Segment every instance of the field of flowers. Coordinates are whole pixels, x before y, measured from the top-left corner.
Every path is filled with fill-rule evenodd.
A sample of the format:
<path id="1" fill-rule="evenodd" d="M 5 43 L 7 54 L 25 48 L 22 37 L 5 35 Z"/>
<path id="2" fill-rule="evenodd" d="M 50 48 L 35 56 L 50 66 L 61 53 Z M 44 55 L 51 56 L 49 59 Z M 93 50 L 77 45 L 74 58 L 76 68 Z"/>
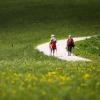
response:
<path id="1" fill-rule="evenodd" d="M 14 100 L 12 99 L 19 100 L 23 99 L 26 100 L 28 99 L 33 100 L 41 100 L 41 98 L 45 100 L 60 100 L 64 99 L 73 100 L 81 100 L 79 99 L 88 100 L 95 100 L 93 99 L 99 100 L 100 96 L 99 94 L 100 92 L 100 79 L 99 81 L 100 73 L 100 63 L 94 62 L 74 62 L 70 63 L 57 60 L 55 60 L 51 58 L 51 61 L 36 61 L 29 59 L 20 59 L 19 61 L 17 60 L 12 62 L 12 61 L 4 63 L 3 61 L 0 61 L 0 66 L 2 65 L 2 67 L 0 67 L 0 98 L 2 100 Z M 22 61 L 24 60 L 25 62 Z"/>
<path id="2" fill-rule="evenodd" d="M 99 37 L 100 29 L 100 1 L 98 0 L 58 0 L 1 0 L 0 3 L 0 100 L 99 100 L 100 98 L 100 40 L 100 35 Z M 70 33 L 74 36 L 78 36 L 97 35 L 97 37 L 92 38 L 88 40 L 80 42 L 77 42 L 75 48 L 73 52 L 77 55 L 83 56 L 88 58 L 92 60 L 91 62 L 69 62 L 60 60 L 56 58 L 46 56 L 42 53 L 34 49 L 36 45 L 46 42 L 50 40 L 50 34 L 55 34 L 58 39 L 66 38 Z"/>

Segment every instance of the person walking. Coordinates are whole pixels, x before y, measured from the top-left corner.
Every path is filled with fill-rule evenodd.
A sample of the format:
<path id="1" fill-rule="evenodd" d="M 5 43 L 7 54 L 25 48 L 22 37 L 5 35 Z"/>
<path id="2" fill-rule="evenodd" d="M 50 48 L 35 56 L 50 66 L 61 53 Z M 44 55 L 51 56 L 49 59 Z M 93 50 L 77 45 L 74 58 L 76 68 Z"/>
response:
<path id="1" fill-rule="evenodd" d="M 72 51 L 72 47 L 73 49 L 75 45 L 74 42 L 74 41 L 71 35 L 69 35 L 67 40 L 67 44 L 68 56 L 71 56 Z"/>
<path id="2" fill-rule="evenodd" d="M 55 53 L 55 49 L 57 52 L 57 46 L 56 45 L 57 41 L 55 35 L 52 34 L 51 37 L 49 45 L 50 49 L 50 55 L 54 54 L 53 55 L 53 57 Z"/>

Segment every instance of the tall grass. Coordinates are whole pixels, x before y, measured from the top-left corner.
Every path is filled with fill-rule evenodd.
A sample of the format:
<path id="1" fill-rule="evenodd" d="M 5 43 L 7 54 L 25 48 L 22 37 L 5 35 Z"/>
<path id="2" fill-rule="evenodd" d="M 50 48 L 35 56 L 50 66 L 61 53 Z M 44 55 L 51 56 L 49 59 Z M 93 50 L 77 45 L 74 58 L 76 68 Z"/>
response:
<path id="1" fill-rule="evenodd" d="M 45 100 L 79 100 L 81 99 L 86 100 L 90 100 L 99 99 L 100 87 L 100 83 L 99 79 L 100 75 L 99 71 L 100 67 L 100 63 L 98 62 L 100 58 L 97 54 L 100 51 L 95 52 L 94 47 L 91 46 L 92 41 L 95 41 L 94 44 L 97 43 L 96 47 L 99 47 L 99 37 L 89 40 L 89 48 L 84 50 L 79 47 L 81 43 L 85 48 L 87 41 L 78 43 L 76 44 L 80 49 L 76 51 L 80 52 L 80 55 L 85 56 L 85 50 L 88 54 L 87 57 L 93 57 L 93 62 L 72 62 L 62 61 L 58 59 L 51 57 L 46 56 L 42 53 L 34 49 L 37 44 L 42 43 L 49 40 L 51 34 L 55 34 L 57 37 L 57 39 L 65 38 L 70 32 L 74 36 L 78 36 L 99 34 L 100 30 L 99 25 L 100 27 L 100 13 L 99 0 L 60 0 L 62 1 L 56 0 L 4 0 L 0 2 L 0 100 L 14 100 L 12 99 L 19 100 L 41 100 L 41 98 Z"/>

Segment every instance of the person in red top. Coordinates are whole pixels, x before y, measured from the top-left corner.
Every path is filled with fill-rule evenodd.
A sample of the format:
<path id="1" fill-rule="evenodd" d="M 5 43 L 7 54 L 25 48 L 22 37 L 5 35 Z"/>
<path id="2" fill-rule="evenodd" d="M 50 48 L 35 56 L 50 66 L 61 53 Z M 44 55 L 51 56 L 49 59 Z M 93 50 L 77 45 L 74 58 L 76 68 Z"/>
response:
<path id="1" fill-rule="evenodd" d="M 67 40 L 67 44 L 68 56 L 71 56 L 72 49 L 75 45 L 74 46 L 74 41 L 71 35 L 70 34 Z"/>
<path id="2" fill-rule="evenodd" d="M 50 44 L 49 42 L 50 51 L 50 55 L 53 53 L 54 56 L 55 50 L 57 50 L 57 48 L 56 44 L 57 40 L 56 41 L 55 35 L 51 35 Z"/>

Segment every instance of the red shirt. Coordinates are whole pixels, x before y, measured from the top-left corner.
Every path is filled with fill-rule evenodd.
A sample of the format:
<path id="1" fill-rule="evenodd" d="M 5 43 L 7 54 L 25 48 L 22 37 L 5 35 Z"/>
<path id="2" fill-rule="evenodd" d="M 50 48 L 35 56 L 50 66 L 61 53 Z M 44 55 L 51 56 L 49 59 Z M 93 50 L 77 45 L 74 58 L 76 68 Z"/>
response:
<path id="1" fill-rule="evenodd" d="M 51 40 L 50 44 L 50 48 L 55 49 L 56 49 L 56 41 Z"/>
<path id="2" fill-rule="evenodd" d="M 73 39 L 72 38 L 68 38 L 67 43 L 68 47 L 69 45 L 73 45 L 74 43 Z"/>

